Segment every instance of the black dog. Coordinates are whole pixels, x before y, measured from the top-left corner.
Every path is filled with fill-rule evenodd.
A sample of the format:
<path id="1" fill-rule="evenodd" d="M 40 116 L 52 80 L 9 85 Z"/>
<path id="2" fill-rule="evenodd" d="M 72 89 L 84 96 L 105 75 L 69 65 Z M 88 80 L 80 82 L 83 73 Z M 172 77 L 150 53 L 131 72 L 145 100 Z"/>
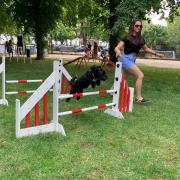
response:
<path id="1" fill-rule="evenodd" d="M 83 89 L 88 87 L 90 85 L 93 87 L 91 88 L 95 88 L 96 84 L 97 85 L 99 86 L 101 81 L 104 81 L 108 79 L 108 78 L 105 71 L 99 66 L 95 66 L 95 65 L 91 67 L 90 70 L 85 73 L 85 74 L 78 78 L 77 77 L 73 77 L 70 82 L 71 87 L 70 94 L 81 93 L 83 93 Z M 67 99 L 65 100 L 68 101 L 71 99 L 69 98 Z M 77 97 L 78 101 L 80 98 L 81 97 Z"/>

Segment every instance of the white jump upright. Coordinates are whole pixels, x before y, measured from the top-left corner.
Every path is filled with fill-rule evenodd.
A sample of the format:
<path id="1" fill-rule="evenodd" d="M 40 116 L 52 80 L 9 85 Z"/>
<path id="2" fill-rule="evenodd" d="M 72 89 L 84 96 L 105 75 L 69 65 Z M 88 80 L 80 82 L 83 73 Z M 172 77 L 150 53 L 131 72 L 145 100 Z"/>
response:
<path id="1" fill-rule="evenodd" d="M 118 62 L 117 61 L 115 70 L 114 85 L 114 89 L 116 89 L 116 93 L 113 93 L 113 102 L 115 105 L 110 108 L 106 109 L 104 112 L 115 117 L 119 118 L 123 118 L 122 112 L 119 111 L 119 102 L 120 92 L 122 77 L 122 64 Z"/>
<path id="2" fill-rule="evenodd" d="M 0 104 L 7 105 L 8 105 L 8 101 L 6 100 L 5 93 L 5 58 L 3 55 L 2 60 L 2 64 L 0 64 L 0 75 L 2 75 L 2 91 L 1 89 L 2 93 L 2 97 L 0 97 Z"/>
<path id="3" fill-rule="evenodd" d="M 69 81 L 71 80 L 71 76 L 69 74 L 63 66 L 63 61 L 54 61 L 53 72 L 40 86 L 24 104 L 20 107 L 20 101 L 16 99 L 16 136 L 17 138 L 30 135 L 49 132 L 58 132 L 65 136 L 66 136 L 63 126 L 59 122 L 59 118 L 66 115 L 79 113 L 92 110 L 106 108 L 105 113 L 106 113 L 117 118 L 123 118 L 122 112 L 132 112 L 133 93 L 133 89 L 129 88 L 122 71 L 121 63 L 116 63 L 115 75 L 114 80 L 114 89 L 110 90 L 101 90 L 93 92 L 78 93 L 72 94 L 65 94 L 61 91 L 63 91 L 64 81 L 64 77 Z M 59 112 L 59 106 L 61 106 L 61 99 L 73 98 L 83 96 L 90 96 L 100 94 L 98 95 L 105 94 L 113 94 L 112 101 L 107 103 L 97 105 L 89 107 L 80 108 L 63 112 Z M 53 86 L 53 114 L 52 121 L 48 124 L 48 111 L 47 94 Z M 39 125 L 39 107 L 38 103 L 44 96 L 45 101 L 44 110 L 44 125 Z M 30 113 L 33 108 L 35 108 L 35 126 L 32 126 L 30 120 Z M 25 128 L 21 128 L 21 123 L 25 118 Z"/>
<path id="4" fill-rule="evenodd" d="M 35 92 L 37 90 L 26 90 L 10 91 L 6 91 L 6 85 L 9 84 L 13 84 L 36 83 L 43 83 L 44 81 L 44 79 L 26 80 L 28 79 L 14 80 L 6 80 L 5 77 L 5 57 L 3 57 L 2 60 L 2 64 L 0 64 L 0 76 L 2 73 L 2 84 L 1 88 L 2 94 L 2 99 L 0 99 L 0 104 L 4 105 L 8 105 L 8 102 L 6 98 L 6 95 L 17 95 L 31 94 Z M 67 93 L 69 90 L 69 81 L 71 78 L 71 77 L 67 71 L 63 68 L 64 69 L 63 73 L 64 73 L 62 81 L 63 86 L 66 85 L 65 88 L 62 89 L 62 93 Z M 52 89 L 48 90 L 51 92 L 54 90 Z"/>
<path id="5" fill-rule="evenodd" d="M 16 99 L 16 137 L 18 138 L 35 134 L 50 132 L 58 132 L 65 136 L 66 135 L 63 126 L 58 121 L 57 110 L 58 112 L 58 98 L 57 98 L 60 91 L 60 87 L 61 81 L 60 76 L 61 75 L 63 70 L 62 65 L 62 61 L 55 61 L 54 64 L 54 68 L 52 73 L 51 74 L 40 86 L 30 97 L 21 107 L 20 104 L 20 100 Z M 39 113 L 39 105 L 36 107 L 39 102 L 48 92 L 53 86 L 53 116 L 52 120 L 49 124 L 47 119 L 44 121 L 44 125 L 39 125 L 39 117 L 37 117 Z M 30 127 L 32 123 L 30 121 L 30 112 L 34 107 L 35 109 L 35 126 Z M 21 128 L 21 123 L 24 118 L 26 118 L 25 123 L 25 128 Z M 71 77 L 68 73 L 68 72 L 64 70 L 64 74 L 65 73 L 67 78 L 71 79 Z M 47 101 L 45 105 L 46 109 L 44 113 L 44 114 L 48 115 L 47 112 Z"/>

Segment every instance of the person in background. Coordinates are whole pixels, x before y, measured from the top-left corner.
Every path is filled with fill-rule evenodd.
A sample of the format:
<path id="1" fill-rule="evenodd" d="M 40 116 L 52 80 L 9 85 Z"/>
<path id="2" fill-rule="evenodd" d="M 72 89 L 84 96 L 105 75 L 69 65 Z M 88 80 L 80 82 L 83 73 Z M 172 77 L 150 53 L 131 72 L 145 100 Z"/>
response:
<path id="1" fill-rule="evenodd" d="M 122 62 L 122 66 L 123 70 L 128 71 L 128 72 L 136 77 L 136 96 L 135 101 L 138 103 L 145 103 L 149 101 L 142 96 L 141 91 L 142 87 L 142 83 L 144 76 L 143 72 L 139 69 L 139 67 L 135 64 L 137 55 L 138 54 L 140 49 L 143 48 L 145 52 L 147 52 L 155 55 L 161 58 L 165 56 L 164 55 L 159 53 L 157 53 L 146 45 L 146 43 L 142 35 L 141 36 L 141 31 L 143 27 L 142 22 L 140 19 L 135 19 L 129 27 L 129 31 L 127 35 L 121 40 L 115 48 L 116 57 L 117 57 L 120 62 Z M 124 54 L 121 54 L 121 51 L 120 51 L 123 47 L 124 49 Z"/>
<path id="2" fill-rule="evenodd" d="M 9 40 L 9 41 L 7 45 L 7 53 L 9 54 L 10 60 L 11 61 L 12 56 L 13 58 L 13 47 L 12 40 Z"/>
<path id="3" fill-rule="evenodd" d="M 91 56 L 91 43 L 89 41 L 86 46 L 86 53 L 88 58 L 92 57 Z"/>
<path id="4" fill-rule="evenodd" d="M 17 53 L 18 55 L 22 55 L 23 51 L 23 38 L 20 34 L 18 37 L 17 35 Z"/>
<path id="5" fill-rule="evenodd" d="M 97 41 L 94 40 L 93 54 L 93 58 L 96 59 L 98 56 L 98 48 L 99 50 L 98 45 Z"/>

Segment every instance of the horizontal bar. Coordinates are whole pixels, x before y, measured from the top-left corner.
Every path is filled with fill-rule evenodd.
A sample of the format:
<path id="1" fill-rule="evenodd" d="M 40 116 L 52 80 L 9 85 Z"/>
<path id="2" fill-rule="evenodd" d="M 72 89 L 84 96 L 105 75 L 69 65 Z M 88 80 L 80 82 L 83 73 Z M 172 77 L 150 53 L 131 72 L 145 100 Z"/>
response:
<path id="1" fill-rule="evenodd" d="M 6 80 L 6 83 L 33 83 L 38 82 L 42 82 L 45 80 L 40 79 L 42 80 L 38 79 L 40 80 Z"/>
<path id="2" fill-rule="evenodd" d="M 21 90 L 23 91 L 17 91 L 11 92 L 7 92 L 4 94 L 8 95 L 21 94 L 28 94 L 36 92 L 34 91 L 36 90 L 29 91 L 25 91 Z"/>
<path id="3" fill-rule="evenodd" d="M 5 92 L 6 95 L 10 95 L 19 94 L 28 94 L 33 93 L 37 90 L 26 91 L 22 90 L 20 91 L 16 91 L 12 92 L 14 91 L 10 92 Z M 54 90 L 52 89 L 48 90 L 51 92 Z"/>
<path id="4" fill-rule="evenodd" d="M 101 91 L 89 92 L 83 93 L 69 94 L 61 95 L 60 94 L 59 99 L 64 99 L 76 97 L 85 96 L 93 95 L 98 94 L 105 94 L 114 93 L 117 91 L 115 90 L 99 90 Z"/>
<path id="5" fill-rule="evenodd" d="M 62 116 L 72 114 L 83 112 L 97 109 L 105 108 L 110 106 L 114 106 L 116 104 L 114 103 L 110 103 L 106 104 L 102 104 L 95 106 L 85 108 L 81 108 L 69 111 L 62 112 L 58 113 L 58 116 Z"/>

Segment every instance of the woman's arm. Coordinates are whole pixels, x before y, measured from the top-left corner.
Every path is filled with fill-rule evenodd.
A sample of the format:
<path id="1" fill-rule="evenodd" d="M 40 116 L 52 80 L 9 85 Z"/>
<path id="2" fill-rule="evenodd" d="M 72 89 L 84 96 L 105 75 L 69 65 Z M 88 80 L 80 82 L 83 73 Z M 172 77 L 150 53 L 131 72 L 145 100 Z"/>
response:
<path id="1" fill-rule="evenodd" d="M 164 54 L 160 53 L 156 53 L 155 51 L 150 48 L 145 44 L 143 47 L 144 51 L 155 55 L 161 58 L 165 57 L 164 56 Z"/>
<path id="2" fill-rule="evenodd" d="M 121 48 L 125 47 L 124 46 L 124 42 L 122 41 L 120 41 L 117 46 L 116 46 L 114 50 L 116 54 L 116 57 L 121 57 L 121 50 L 120 52 Z"/>

